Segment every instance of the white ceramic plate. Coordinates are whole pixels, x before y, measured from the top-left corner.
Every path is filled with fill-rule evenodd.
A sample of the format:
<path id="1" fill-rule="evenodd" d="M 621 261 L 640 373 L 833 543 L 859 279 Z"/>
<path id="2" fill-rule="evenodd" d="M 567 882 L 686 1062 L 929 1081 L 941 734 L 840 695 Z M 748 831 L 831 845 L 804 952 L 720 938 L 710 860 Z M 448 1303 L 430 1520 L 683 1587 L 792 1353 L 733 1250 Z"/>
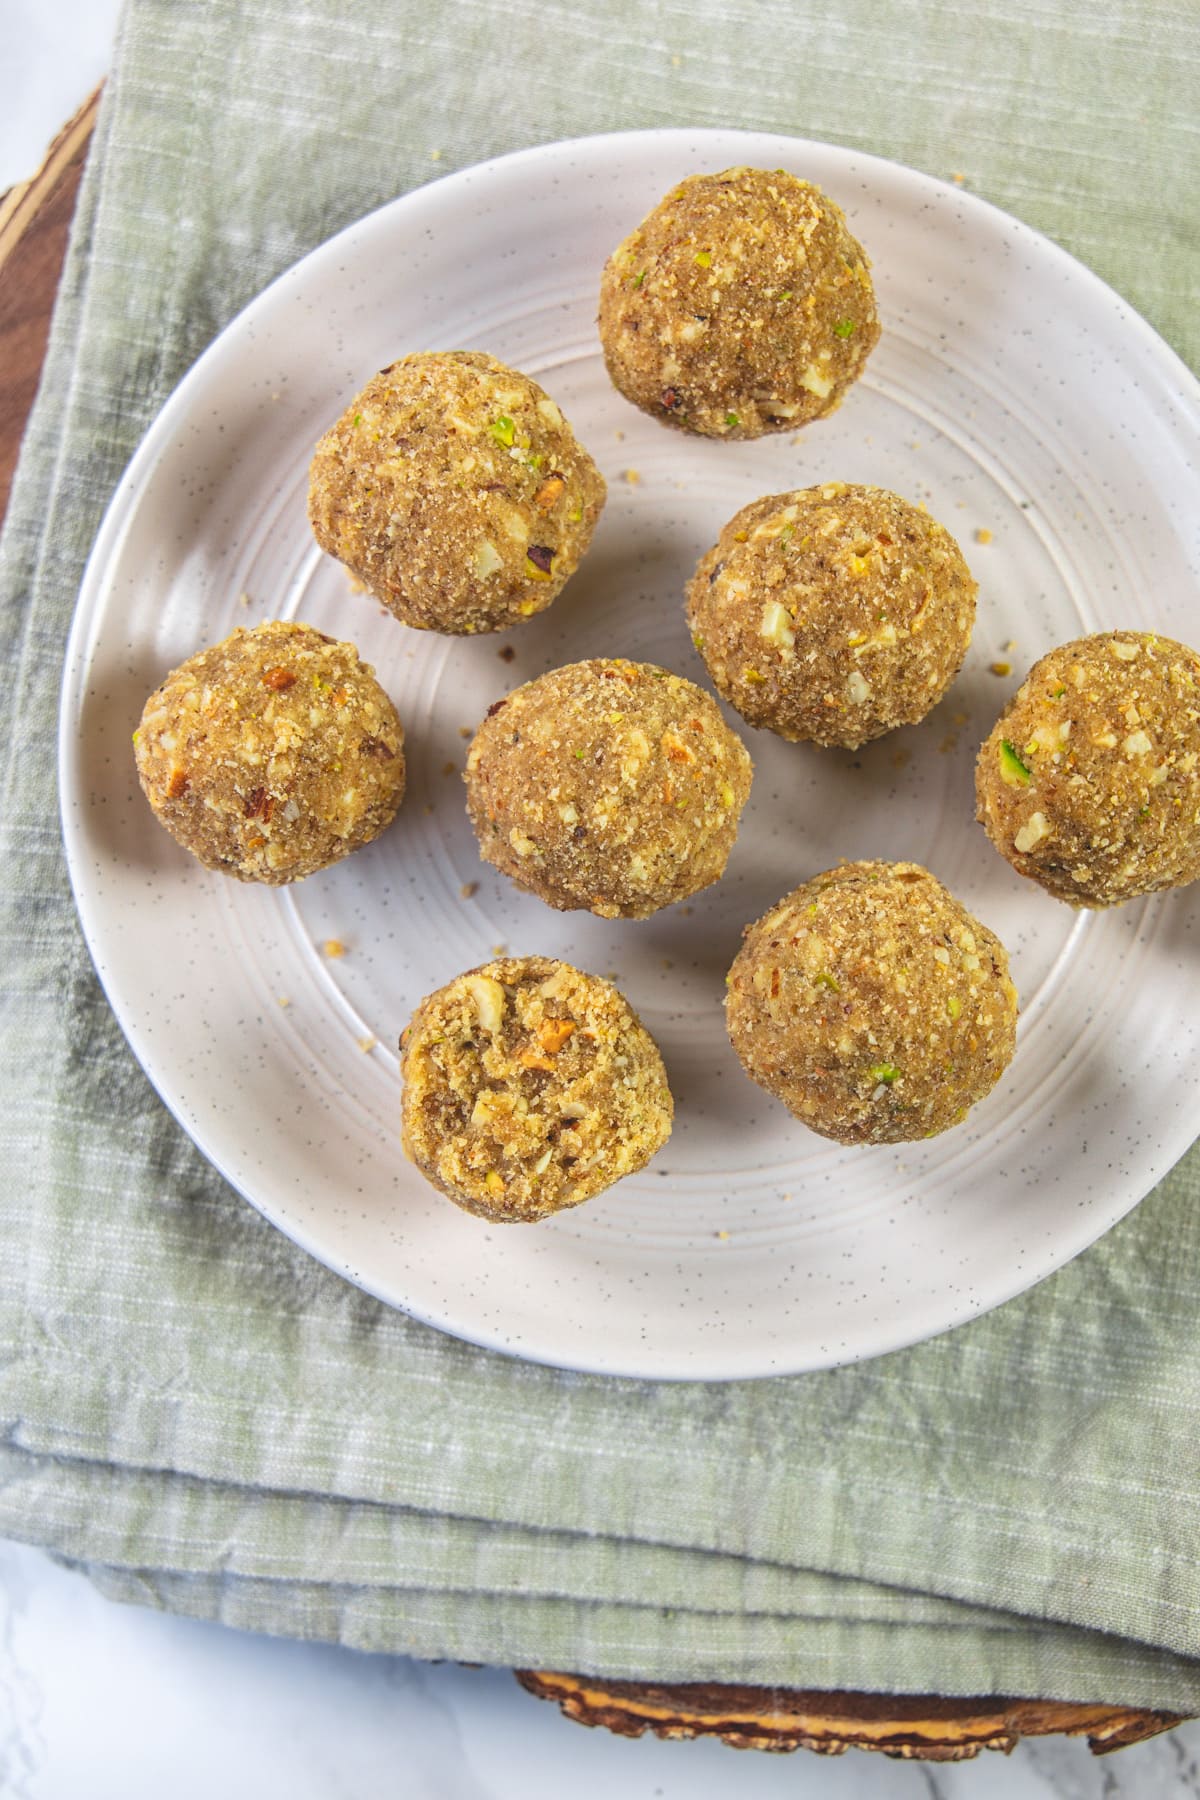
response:
<path id="1" fill-rule="evenodd" d="M 1197 384 L 1152 331 L 1091 273 L 1027 228 L 961 191 L 877 159 L 797 139 L 719 131 L 657 131 L 540 147 L 448 177 L 383 208 L 304 259 L 229 325 L 168 402 L 119 487 L 89 565 L 67 658 L 61 745 L 66 845 L 84 927 L 113 1006 L 150 1079 L 204 1152 L 275 1225 L 350 1280 L 446 1331 L 523 1356 L 576 1368 L 649 1377 L 721 1379 L 819 1368 L 897 1348 L 976 1316 L 1054 1271 L 1127 1212 L 1188 1146 L 1200 1115 L 1200 888 L 1099 915 L 1076 915 L 1016 878 L 973 822 L 972 759 L 1001 706 L 1035 656 L 1080 632 L 1123 625 L 1195 639 Z M 856 753 L 819 752 L 746 731 L 758 773 L 727 878 L 693 903 L 637 924 L 554 913 L 481 864 L 463 806 L 464 739 L 495 697 L 553 665 L 602 653 L 651 659 L 703 681 L 682 617 L 682 585 L 728 515 L 753 497 L 830 478 L 878 483 L 926 504 L 960 539 L 982 587 L 975 641 L 961 676 L 931 718 Z M 843 1150 L 809 1133 L 743 1076 L 723 1034 L 723 979 L 743 927 L 792 886 L 843 857 L 911 858 L 926 864 L 1007 943 L 1024 1010 L 1013 1068 L 961 1129 L 912 1147 Z M 535 376 L 560 403 L 608 477 L 611 498 L 586 564 L 550 612 L 505 637 L 453 641 L 401 628 L 313 547 L 303 510 L 312 443 L 373 370 L 416 348 L 483 348 Z M 788 167 L 837 198 L 874 261 L 884 334 L 863 379 L 831 420 L 753 445 L 696 444 L 633 411 L 607 384 L 593 324 L 605 254 L 677 178 L 738 163 Z M 401 1159 L 396 1038 L 422 994 L 501 947 L 558 956 L 616 978 L 663 1048 L 678 1106 L 673 1140 L 649 1169 L 586 1206 L 534 1228 L 491 1228 L 447 1204 Z M 134 779 L 129 733 L 163 672 L 240 623 L 294 616 L 357 643 L 395 699 L 410 737 L 410 791 L 397 825 L 375 845 L 291 890 L 258 890 L 201 870 L 155 823 Z"/>

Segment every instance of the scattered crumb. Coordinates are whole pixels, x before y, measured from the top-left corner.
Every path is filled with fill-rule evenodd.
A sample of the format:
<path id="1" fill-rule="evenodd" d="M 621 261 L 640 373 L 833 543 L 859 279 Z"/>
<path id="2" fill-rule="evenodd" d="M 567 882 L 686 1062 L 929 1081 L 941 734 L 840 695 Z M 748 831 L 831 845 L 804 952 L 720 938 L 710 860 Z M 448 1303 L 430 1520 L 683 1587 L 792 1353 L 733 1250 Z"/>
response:
<path id="1" fill-rule="evenodd" d="M 899 769 L 905 767 L 911 759 L 911 750 L 904 748 L 899 748 L 893 752 L 890 759 L 893 766 Z"/>
<path id="2" fill-rule="evenodd" d="M 470 900 L 478 890 L 479 885 L 478 881 L 469 881 L 462 884 L 460 888 L 460 897 L 464 900 Z"/>
<path id="3" fill-rule="evenodd" d="M 674 53 L 671 58 L 672 67 L 677 68 L 681 67 L 682 63 L 682 56 Z"/>
<path id="4" fill-rule="evenodd" d="M 376 1045 L 378 1040 L 372 1033 L 356 1039 L 359 1050 L 365 1054 L 370 1052 Z"/>
<path id="5" fill-rule="evenodd" d="M 638 485 L 641 480 L 640 472 L 635 468 L 630 467 L 623 472 L 623 478 L 627 484 L 634 486 Z"/>
<path id="6" fill-rule="evenodd" d="M 786 1202 L 790 1202 L 793 1198 L 793 1194 L 790 1192 L 785 1192 L 781 1195 L 781 1199 Z"/>
<path id="7" fill-rule="evenodd" d="M 324 955 L 328 958 L 334 960 L 344 957 L 347 952 L 347 946 L 340 939 L 330 938 L 323 943 L 322 948 Z"/>
<path id="8" fill-rule="evenodd" d="M 1015 652 L 1018 647 L 1017 640 L 1009 640 L 1003 646 L 1004 650 L 1009 653 Z"/>
<path id="9" fill-rule="evenodd" d="M 252 604 L 250 594 L 243 590 L 239 596 L 239 601 L 242 606 L 247 608 Z"/>
<path id="10" fill-rule="evenodd" d="M 434 811 L 433 805 L 426 803 L 422 808 L 424 815 L 431 816 Z"/>
<path id="11" fill-rule="evenodd" d="M 980 527 L 975 530 L 974 534 L 974 538 L 976 542 L 982 545 L 990 544 L 993 540 L 993 533 L 988 528 Z"/>
<path id="12" fill-rule="evenodd" d="M 668 970 L 672 968 L 673 966 L 672 960 L 667 958 L 662 958 L 662 967 Z"/>
<path id="13" fill-rule="evenodd" d="M 493 955 L 500 956 L 506 954 L 507 948 L 506 944 L 502 942 L 500 943 L 494 943 L 491 947 Z"/>
<path id="14" fill-rule="evenodd" d="M 726 1230 L 722 1229 L 715 1232 L 714 1234 L 716 1238 L 723 1241 L 727 1241 L 731 1234 Z"/>
<path id="15" fill-rule="evenodd" d="M 921 440 L 915 439 L 910 442 L 909 448 L 914 451 L 919 451 L 922 447 Z"/>
<path id="16" fill-rule="evenodd" d="M 624 429 L 615 429 L 614 435 L 617 441 L 624 441 L 625 435 Z"/>
<path id="17" fill-rule="evenodd" d="M 467 740 L 471 739 L 474 735 L 474 729 L 469 726 L 460 726 L 458 729 L 460 738 Z"/>
<path id="18" fill-rule="evenodd" d="M 945 735 L 938 746 L 940 755 L 950 754 L 956 749 L 961 733 L 962 727 L 968 723 L 968 714 L 960 710 L 952 714 L 951 723 L 953 729 Z"/>
<path id="19" fill-rule="evenodd" d="M 685 916 L 689 916 L 693 913 L 694 909 L 691 904 L 685 904 L 681 909 L 682 914 Z"/>
<path id="20" fill-rule="evenodd" d="M 1001 677 L 1005 677 L 1011 674 L 1011 665 L 1008 661 L 999 660 L 992 662 L 989 666 L 989 671 L 994 675 Z"/>
<path id="21" fill-rule="evenodd" d="M 432 148 L 429 153 L 431 161 L 439 161 L 443 154 L 440 148 Z"/>
<path id="22" fill-rule="evenodd" d="M 283 995 L 277 996 L 279 1006 L 285 1009 L 291 1006 L 291 1002 L 290 997 Z"/>
<path id="23" fill-rule="evenodd" d="M 442 771 L 443 776 L 451 776 L 457 772 L 457 766 L 452 760 L 448 760 L 443 764 Z"/>
<path id="24" fill-rule="evenodd" d="M 958 172 L 952 172 L 951 179 L 956 185 L 963 185 L 966 180 L 965 174 Z"/>
<path id="25" fill-rule="evenodd" d="M 803 440 L 803 436 L 800 432 L 791 437 L 790 442 L 792 446 L 798 446 Z"/>
<path id="26" fill-rule="evenodd" d="M 497 654 L 502 661 L 509 663 L 514 660 L 515 654 L 514 648 L 510 645 L 503 645 L 498 649 Z"/>

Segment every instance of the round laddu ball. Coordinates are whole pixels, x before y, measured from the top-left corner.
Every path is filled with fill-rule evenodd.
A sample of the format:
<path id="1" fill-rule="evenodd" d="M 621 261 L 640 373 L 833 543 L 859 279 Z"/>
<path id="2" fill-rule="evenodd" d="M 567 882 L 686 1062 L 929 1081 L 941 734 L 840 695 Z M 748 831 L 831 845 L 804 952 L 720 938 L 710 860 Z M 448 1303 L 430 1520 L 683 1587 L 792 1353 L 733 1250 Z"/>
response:
<path id="1" fill-rule="evenodd" d="M 458 977 L 421 1002 L 401 1040 L 403 1141 L 406 1152 L 430 1182 L 463 1209 L 495 1222 L 533 1222 L 585 1201 L 646 1164 L 670 1137 L 673 1103 L 659 1050 L 627 1002 L 610 982 L 553 959 L 534 957 L 500 959 Z"/>
<path id="2" fill-rule="evenodd" d="M 927 870 L 915 864 L 868 861 L 846 864 L 797 887 L 748 930 L 728 977 L 727 1020 L 731 1041 L 747 1073 L 812 1130 L 848 1145 L 894 1142 L 930 1137 L 960 1122 L 971 1106 L 990 1091 L 1014 1053 L 1017 1000 L 1003 946 Z"/>
<path id="3" fill-rule="evenodd" d="M 395 817 L 405 790 L 404 736 L 394 706 L 354 647 L 299 623 L 269 622 L 252 629 L 238 628 L 222 642 L 193 656 L 169 674 L 147 702 L 133 740 L 139 780 L 156 815 L 175 839 L 204 865 L 248 881 L 282 885 L 320 870 L 375 838 Z"/>
<path id="4" fill-rule="evenodd" d="M 654 665 L 599 658 L 552 670 L 491 706 L 470 747 L 466 768 L 468 807 L 484 857 L 520 885 L 559 910 L 587 909 L 604 918 L 643 918 L 712 884 L 723 874 L 751 783 L 752 763 L 740 740 L 726 725 L 711 697 L 688 681 Z"/>
<path id="5" fill-rule="evenodd" d="M 860 373 L 880 334 L 868 261 L 838 206 L 815 186 L 784 171 L 743 168 L 684 179 L 613 252 L 603 270 L 598 324 L 607 368 L 616 387 L 632 403 L 665 423 L 705 436 L 746 439 L 801 426 L 833 411 Z"/>
<path id="6" fill-rule="evenodd" d="M 318 444 L 310 468 L 309 519 L 320 547 L 344 563 L 358 581 L 407 625 L 460 635 L 505 629 L 542 611 L 556 597 L 586 551 L 605 499 L 605 482 L 556 404 L 534 381 L 482 352 L 431 352 L 409 355 L 375 375 Z"/>
<path id="7" fill-rule="evenodd" d="M 1034 880 L 1055 897 L 1077 907 L 1102 908 L 1200 879 L 1200 654 L 1176 641 L 1147 632 L 1112 631 L 1079 639 L 1051 651 L 1036 663 L 981 748 L 976 771 L 977 815 L 997 849 L 1019 873 Z"/>
<path id="8" fill-rule="evenodd" d="M 977 586 L 952 535 L 927 514 L 883 488 L 833 483 L 756 500 L 734 515 L 698 566 L 687 590 L 687 613 L 694 641 L 718 690 L 746 721 L 790 739 L 853 748 L 901 725 L 919 722 L 944 693 L 966 655 L 973 625 Z"/>

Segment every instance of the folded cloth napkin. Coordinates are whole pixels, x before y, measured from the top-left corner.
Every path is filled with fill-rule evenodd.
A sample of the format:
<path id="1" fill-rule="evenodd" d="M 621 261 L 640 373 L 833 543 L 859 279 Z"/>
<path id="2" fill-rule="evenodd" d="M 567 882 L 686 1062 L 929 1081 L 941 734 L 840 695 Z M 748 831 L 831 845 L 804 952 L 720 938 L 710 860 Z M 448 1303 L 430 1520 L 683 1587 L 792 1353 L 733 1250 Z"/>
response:
<path id="1" fill-rule="evenodd" d="M 86 1568 L 108 1593 L 246 1627 L 385 1650 L 639 1677 L 1041 1696 L 1200 1711 L 1200 1340 L 1200 1162 L 1194 1153 L 1117 1230 L 1040 1288 L 944 1338 L 854 1368 L 753 1384 L 671 1385 L 580 1376 L 512 1361 L 450 1339 L 378 1304 L 308 1259 L 222 1183 L 167 1114 L 131 1057 L 96 982 L 67 888 L 55 808 L 54 717 L 66 633 L 84 560 L 117 476 L 172 386 L 218 329 L 271 277 L 344 223 L 450 167 L 555 137 L 654 124 L 739 124 L 849 143 L 957 179 L 1052 235 L 1119 288 L 1184 355 L 1196 360 L 1194 87 L 1200 20 L 1188 0 L 1028 0 L 1024 7 L 859 0 L 799 9 L 789 0 L 577 0 L 531 7 L 504 0 L 256 0 L 203 6 L 131 0 L 82 193 L 41 395 L 28 436 L 3 548 L 6 744 L 0 839 L 3 1020 L 0 1529 Z"/>

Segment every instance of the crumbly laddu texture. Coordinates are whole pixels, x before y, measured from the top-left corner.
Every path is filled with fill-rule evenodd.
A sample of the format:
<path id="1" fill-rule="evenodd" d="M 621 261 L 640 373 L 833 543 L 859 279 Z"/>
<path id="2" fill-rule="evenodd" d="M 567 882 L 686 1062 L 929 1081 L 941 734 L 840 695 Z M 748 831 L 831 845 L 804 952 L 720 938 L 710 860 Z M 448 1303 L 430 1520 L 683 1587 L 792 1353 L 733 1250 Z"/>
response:
<path id="1" fill-rule="evenodd" d="M 976 771 L 977 816 L 997 849 L 1014 867 L 1057 898 L 1078 907 L 1101 908 L 1200 879 L 1200 654 L 1173 640 L 1151 633 L 1112 631 L 1079 639 L 1051 651 L 1036 663 L 981 748 Z"/>
<path id="2" fill-rule="evenodd" d="M 524 685 L 491 708 L 470 746 L 465 773 L 470 814 L 483 856 L 520 885 L 560 910 L 586 909 L 606 918 L 643 918 L 716 882 L 724 871 L 753 776 L 750 757 L 709 696 L 687 680 L 656 666 L 617 659 L 596 659 L 562 667 Z"/>
<path id="3" fill-rule="evenodd" d="M 344 563 L 359 582 L 407 625 L 460 635 L 505 629 L 543 611 L 556 597 L 587 549 L 605 499 L 605 482 L 555 402 L 533 380 L 481 352 L 412 353 L 373 377 L 319 442 L 310 466 L 309 519 L 320 547 Z"/>
<path id="4" fill-rule="evenodd" d="M 667 424 L 705 436 L 743 440 L 798 427 L 832 412 L 860 373 L 880 334 L 868 258 L 849 230 L 842 210 L 817 187 L 784 171 L 741 168 L 687 178 L 668 194 L 609 257 L 601 280 L 599 326 L 606 364 L 613 383 L 633 404 Z"/>
<path id="5" fill-rule="evenodd" d="M 748 930 L 728 977 L 727 1022 L 731 1041 L 747 1073 L 814 1131 L 846 1144 L 873 1144 L 927 1138 L 958 1124 L 995 1083 L 1014 1055 L 1017 1001 L 1004 948 L 927 870 L 916 864 L 869 861 L 844 864 L 796 888 Z"/>
<path id="6" fill-rule="evenodd" d="M 670 1136 L 674 1106 L 659 1050 L 625 999 L 610 982 L 553 959 L 535 956 L 497 960 L 458 977 L 421 1002 L 401 1040 L 403 1141 L 406 1152 L 431 1183 L 466 1211 L 499 1223 L 534 1222 L 584 1202 L 648 1162 Z"/>
<path id="7" fill-rule="evenodd" d="M 395 708 L 352 644 L 337 641 L 304 624 L 275 621 L 235 632 L 172 671 L 147 702 L 133 740 L 139 780 L 153 810 L 171 835 L 204 865 L 244 880 L 280 885 L 309 875 L 375 838 L 394 819 L 405 789 L 404 735 Z"/>
<path id="8" fill-rule="evenodd" d="M 729 521 L 687 585 L 687 615 L 695 643 L 719 692 L 747 722 L 793 740 L 853 748 L 901 725 L 919 722 L 940 698 L 961 666 L 972 635 L 977 587 L 954 537 L 930 516 L 895 494 L 877 487 L 830 482 L 753 501 Z"/>

